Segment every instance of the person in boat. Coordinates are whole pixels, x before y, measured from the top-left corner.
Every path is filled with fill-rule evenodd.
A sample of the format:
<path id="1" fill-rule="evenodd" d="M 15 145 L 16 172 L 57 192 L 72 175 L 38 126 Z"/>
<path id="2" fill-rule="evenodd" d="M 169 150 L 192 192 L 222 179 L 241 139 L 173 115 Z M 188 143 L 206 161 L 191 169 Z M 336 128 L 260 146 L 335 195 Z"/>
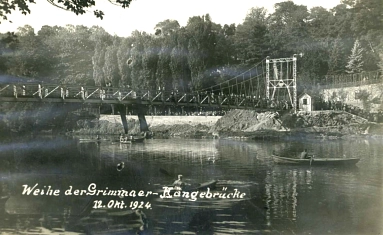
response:
<path id="1" fill-rule="evenodd" d="M 309 155 L 308 157 L 307 149 L 303 149 L 305 150 L 302 152 L 301 151 L 300 159 L 310 159 Z"/>
<path id="2" fill-rule="evenodd" d="M 183 177 L 182 175 L 178 175 L 178 179 L 173 183 L 173 187 L 174 186 L 176 190 L 182 190 L 182 188 L 188 185 L 191 185 L 184 182 L 183 181 Z"/>
<path id="3" fill-rule="evenodd" d="M 128 141 L 128 137 L 123 135 L 124 134 L 120 134 L 120 142 L 124 142 Z"/>

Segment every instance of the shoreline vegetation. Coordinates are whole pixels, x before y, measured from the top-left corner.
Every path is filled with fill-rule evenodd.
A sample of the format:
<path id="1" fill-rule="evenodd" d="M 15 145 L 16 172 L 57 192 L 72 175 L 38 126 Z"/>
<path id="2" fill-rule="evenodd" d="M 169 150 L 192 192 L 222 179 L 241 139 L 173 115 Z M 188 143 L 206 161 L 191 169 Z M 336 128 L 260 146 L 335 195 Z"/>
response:
<path id="1" fill-rule="evenodd" d="M 146 117 L 150 130 L 155 138 L 225 138 L 248 139 L 261 139 L 265 140 L 270 139 L 296 138 L 300 136 L 304 138 L 310 137 L 315 138 L 331 139 L 346 138 L 383 138 L 383 124 L 369 122 L 364 119 L 346 112 L 340 111 L 315 111 L 310 113 L 300 112 L 296 114 L 286 113 L 282 114 L 275 112 L 258 113 L 252 110 L 233 110 L 222 116 L 150 116 Z M 117 135 L 124 132 L 121 120 L 119 115 L 102 115 L 99 119 L 89 120 L 79 120 L 77 123 L 77 128 L 65 134 L 69 135 L 77 136 L 86 135 Z M 139 122 L 136 116 L 127 116 L 128 122 L 129 134 L 139 134 Z"/>

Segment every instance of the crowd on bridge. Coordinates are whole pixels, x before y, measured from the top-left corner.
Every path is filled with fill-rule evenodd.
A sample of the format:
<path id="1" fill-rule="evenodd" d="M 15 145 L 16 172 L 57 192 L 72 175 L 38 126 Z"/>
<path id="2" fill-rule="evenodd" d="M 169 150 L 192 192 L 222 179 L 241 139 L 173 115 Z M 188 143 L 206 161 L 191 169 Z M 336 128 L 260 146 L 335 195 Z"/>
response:
<path id="1" fill-rule="evenodd" d="M 145 90 L 140 90 L 136 91 L 128 87 L 121 88 L 117 87 L 112 87 L 108 83 L 106 87 L 94 87 L 74 86 L 47 84 L 30 84 L 26 85 L 16 84 L 9 84 L 1 89 L 3 96 L 18 98 L 38 98 L 40 99 L 59 98 L 63 100 L 76 99 L 80 102 L 88 99 L 115 100 L 116 102 L 122 102 L 129 99 L 137 99 L 146 100 L 152 102 L 169 102 L 175 105 L 182 104 L 208 104 L 212 106 L 238 106 L 268 109 L 288 109 L 293 107 L 286 101 L 269 100 L 259 95 L 241 94 L 236 94 L 232 92 L 227 94 L 221 91 L 217 92 L 209 91 L 180 92 L 176 89 L 168 91 L 163 88 L 155 91 Z"/>
<path id="2" fill-rule="evenodd" d="M 95 87 L 91 89 L 83 87 L 69 88 L 65 86 L 56 85 L 52 86 L 37 84 L 27 86 L 21 85 L 7 85 L 1 89 L 3 95 L 12 95 L 16 98 L 21 97 L 57 98 L 68 99 L 79 98 L 83 100 L 89 99 L 115 99 L 117 102 L 126 99 L 136 99 L 147 100 L 151 102 L 163 102 L 172 103 L 173 108 L 166 111 L 157 112 L 156 115 L 178 115 L 201 116 L 219 116 L 223 115 L 223 106 L 225 110 L 241 107 L 246 107 L 251 109 L 278 110 L 289 110 L 293 108 L 292 102 L 288 97 L 284 99 L 268 99 L 259 95 L 241 94 L 230 93 L 226 94 L 222 91 L 216 92 L 210 91 L 180 92 L 176 89 L 167 91 L 163 88 L 153 92 L 147 91 L 134 91 L 129 87 L 124 90 L 120 88 L 115 88 L 108 86 L 104 89 Z M 382 112 L 372 113 L 355 106 L 343 103 L 340 101 L 328 101 L 324 102 L 319 102 L 315 105 L 317 110 L 342 110 L 364 118 L 372 122 L 383 123 L 383 116 Z M 209 104 L 210 108 L 204 107 L 204 111 L 200 110 L 196 111 L 191 109 L 183 110 L 174 107 L 187 105 L 192 103 L 198 107 Z M 6 93 L 11 91 L 11 94 Z"/>
<path id="3" fill-rule="evenodd" d="M 197 111 L 189 109 L 179 110 L 181 109 L 176 109 L 172 107 L 166 110 L 157 111 L 153 111 L 153 109 L 149 110 L 146 114 L 146 115 L 153 116 L 224 116 L 227 112 L 228 111 L 220 110 L 206 110 L 201 108 L 201 109 Z M 136 115 L 136 113 L 134 112 L 128 112 L 128 115 Z"/>
<path id="4" fill-rule="evenodd" d="M 268 99 L 264 97 L 263 98 L 259 96 L 243 94 L 233 94 L 235 93 L 228 94 L 224 94 L 222 91 L 217 94 L 208 91 L 196 92 L 190 94 L 184 93 L 180 93 L 176 90 L 171 92 L 169 96 L 164 100 L 167 101 L 174 102 L 174 104 L 181 103 L 193 102 L 202 104 L 206 103 L 219 106 L 223 105 L 244 106 L 255 108 L 285 110 L 293 108 L 290 102 L 286 99 L 276 100 L 278 99 Z"/>

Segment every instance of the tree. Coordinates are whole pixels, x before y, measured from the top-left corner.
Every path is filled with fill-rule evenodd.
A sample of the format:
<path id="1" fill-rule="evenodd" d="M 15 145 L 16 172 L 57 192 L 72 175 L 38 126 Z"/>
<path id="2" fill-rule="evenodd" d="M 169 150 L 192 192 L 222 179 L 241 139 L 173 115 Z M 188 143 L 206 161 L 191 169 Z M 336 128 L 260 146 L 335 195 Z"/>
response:
<path id="1" fill-rule="evenodd" d="M 331 28 L 333 21 L 334 16 L 328 11 L 325 8 L 321 7 L 314 7 L 310 9 L 310 12 L 308 22 L 308 30 L 311 36 L 316 39 L 328 37 L 330 32 L 331 32 Z"/>
<path id="2" fill-rule="evenodd" d="M 95 83 L 96 86 L 105 86 L 104 73 L 103 68 L 105 61 L 105 49 L 103 48 L 101 43 L 97 43 L 95 47 L 94 55 L 92 56 L 93 72 L 93 79 Z"/>
<path id="3" fill-rule="evenodd" d="M 95 85 L 100 86 L 104 86 L 106 85 L 105 81 L 104 70 L 103 69 L 105 61 L 105 54 L 106 48 L 112 44 L 112 39 L 111 35 L 106 32 L 103 28 L 95 27 L 90 28 L 91 34 L 90 39 L 95 45 L 94 52 L 92 58 L 93 74 L 93 78 Z"/>
<path id="4" fill-rule="evenodd" d="M 186 27 L 189 36 L 188 49 L 188 61 L 189 67 L 191 71 L 192 86 L 195 90 L 201 88 L 202 82 L 204 75 L 205 70 L 214 64 L 214 57 L 216 41 L 216 32 L 212 29 L 213 25 L 209 15 L 207 15 L 200 17 L 194 17 L 190 18 Z"/>
<path id="5" fill-rule="evenodd" d="M 377 30 L 381 31 L 383 27 L 383 8 L 381 0 L 357 0 L 359 1 L 354 0 L 350 1 L 346 2 L 348 1 L 344 1 L 353 8 L 349 9 L 352 13 L 352 17 L 351 26 L 353 31 L 357 36 L 361 36 L 367 34 L 371 30 Z"/>
<path id="6" fill-rule="evenodd" d="M 193 40 L 189 41 L 188 49 L 189 53 L 188 54 L 188 62 L 191 72 L 191 85 L 192 89 L 197 90 L 201 88 L 202 83 L 203 75 L 206 69 L 206 65 L 201 57 L 203 56 L 198 47 L 199 47 L 197 43 Z"/>
<path id="7" fill-rule="evenodd" d="M 351 38 L 353 37 L 353 33 L 351 29 L 352 15 L 352 13 L 348 7 L 344 4 L 339 4 L 330 10 L 330 11 L 334 17 L 332 17 L 328 26 L 329 28 L 329 35 L 327 35 L 335 38 L 338 34 L 344 41 L 344 38 Z M 351 49 L 353 42 L 351 42 L 350 49 Z"/>
<path id="8" fill-rule="evenodd" d="M 92 72 L 93 68 L 92 59 L 94 52 L 95 43 L 91 40 L 92 30 L 84 26 L 78 26 L 68 25 L 65 27 L 60 29 L 54 37 L 52 37 L 52 43 L 57 50 L 54 57 L 57 62 L 55 66 L 55 75 L 52 81 L 68 84 L 83 84 L 94 85 L 94 81 L 92 77 Z"/>
<path id="9" fill-rule="evenodd" d="M 116 42 L 112 45 L 108 46 L 105 51 L 105 57 L 103 69 L 104 78 L 106 83 L 110 83 L 113 87 L 118 87 L 120 83 L 120 79 L 118 66 L 117 53 L 118 42 Z"/>
<path id="10" fill-rule="evenodd" d="M 167 19 L 167 20 L 157 23 L 155 28 L 156 32 L 155 33 L 156 36 L 163 36 L 168 35 L 171 33 L 173 33 L 179 30 L 180 26 L 177 20 L 171 20 Z"/>
<path id="11" fill-rule="evenodd" d="M 144 52 L 142 56 L 142 62 L 143 70 L 142 70 L 144 77 L 144 89 L 155 89 L 156 85 L 156 75 L 158 62 L 160 47 L 159 40 L 148 35 L 145 35 L 144 42 Z"/>
<path id="12" fill-rule="evenodd" d="M 187 58 L 188 58 L 187 43 L 188 39 L 184 28 L 177 32 L 176 44 L 173 48 L 171 52 L 170 59 L 170 67 L 173 80 L 172 85 L 175 88 L 179 88 L 184 91 L 188 89 L 187 85 L 189 84 L 190 80 L 190 72 Z"/>
<path id="13" fill-rule="evenodd" d="M 132 87 L 132 89 L 137 90 L 144 89 L 145 87 L 146 82 L 143 70 L 143 65 L 142 60 L 143 62 L 144 46 L 144 37 L 146 37 L 146 34 L 143 34 L 137 30 L 132 33 L 133 43 L 133 45 L 131 51 L 131 62 L 129 65 L 131 69 Z"/>
<path id="14" fill-rule="evenodd" d="M 286 1 L 284 2 L 276 3 L 274 9 L 275 7 L 275 12 L 269 16 L 269 32 L 272 50 L 273 53 L 269 56 L 284 57 L 289 57 L 294 54 L 300 51 L 302 47 L 305 43 L 305 41 L 309 34 L 308 32 L 307 21 L 309 17 L 309 14 L 306 6 L 294 4 L 292 1 Z"/>
<path id="15" fill-rule="evenodd" d="M 0 39 L 0 56 L 4 51 L 8 50 L 15 51 L 17 47 L 19 42 L 18 37 L 14 32 L 7 32 L 6 35 L 2 36 Z"/>
<path id="16" fill-rule="evenodd" d="M 87 9 L 91 8 L 97 5 L 95 0 L 80 0 L 82 1 L 74 0 L 46 0 L 52 5 L 61 9 L 71 11 L 77 15 L 86 13 Z M 22 14 L 26 15 L 31 13 L 29 5 L 36 2 L 33 0 L 2 0 L 0 3 L 0 24 L 2 20 L 8 20 L 7 14 L 8 16 L 17 8 Z M 107 0 L 111 3 L 125 8 L 129 7 L 132 0 Z M 93 11 L 95 16 L 98 18 L 103 19 L 104 13 L 100 10 L 97 9 Z"/>
<path id="17" fill-rule="evenodd" d="M 242 61 L 246 61 L 252 63 L 260 61 L 267 56 L 269 47 L 268 42 L 270 41 L 268 38 L 268 32 L 266 18 L 267 10 L 264 8 L 252 8 L 246 17 L 243 23 L 237 26 L 235 35 L 234 39 L 235 45 L 237 51 L 237 55 Z"/>
<path id="18" fill-rule="evenodd" d="M 23 26 L 25 27 L 19 27 L 16 33 L 19 42 L 17 50 L 13 54 L 8 60 L 7 71 L 10 74 L 18 76 L 23 76 L 37 78 L 44 70 L 44 61 L 47 59 L 41 56 L 40 50 L 41 48 L 40 42 L 36 36 L 33 28 L 28 25 Z"/>
<path id="19" fill-rule="evenodd" d="M 301 51 L 303 52 L 303 58 L 299 59 L 297 71 L 298 70 L 299 81 L 305 81 L 310 84 L 316 84 L 322 80 L 328 71 L 328 45 L 327 40 L 323 39 L 324 40 L 315 40 L 311 39 L 311 40 L 307 39 L 304 44 L 307 46 L 302 47 Z"/>
<path id="20" fill-rule="evenodd" d="M 159 53 L 157 69 L 156 76 L 156 87 L 159 88 L 165 87 L 166 84 L 166 89 L 172 89 L 177 88 L 175 83 L 172 80 L 170 64 L 171 64 L 171 52 L 173 48 L 172 47 L 174 46 L 169 37 L 162 42 L 161 49 Z"/>
<path id="21" fill-rule="evenodd" d="M 344 58 L 343 52 L 343 48 L 342 48 L 340 36 L 338 36 L 335 40 L 331 42 L 330 51 L 327 53 L 329 53 L 328 68 L 328 74 L 330 75 L 337 74 L 343 70 L 344 65 L 343 60 L 344 62 L 343 56 Z"/>
<path id="22" fill-rule="evenodd" d="M 0 34 L 0 73 L 5 73 L 7 70 L 7 66 L 10 56 L 15 54 L 17 47 L 18 49 L 19 43 L 18 36 L 13 32 L 8 32 L 5 34 Z"/>
<path id="23" fill-rule="evenodd" d="M 131 49 L 132 41 L 130 38 L 126 38 L 121 41 L 121 42 L 119 47 L 117 51 L 117 56 L 118 66 L 120 78 L 120 82 L 119 86 L 131 86 L 131 79 L 130 74 L 131 76 L 131 70 L 129 66 L 129 64 L 131 53 Z"/>
<path id="24" fill-rule="evenodd" d="M 215 58 L 214 61 L 215 61 L 217 66 L 228 65 L 235 63 L 237 57 L 235 49 L 236 46 L 234 42 L 235 40 L 234 36 L 236 31 L 236 29 L 235 24 L 231 24 L 230 26 L 226 24 L 221 28 L 220 26 L 219 31 L 219 32 L 216 36 Z"/>
<path id="25" fill-rule="evenodd" d="M 350 22 L 351 26 L 351 30 L 353 34 L 354 38 L 358 38 L 360 43 L 361 47 L 364 48 L 363 55 L 363 69 L 371 71 L 378 69 L 378 65 L 380 61 L 378 51 L 377 49 L 380 43 L 380 40 L 383 36 L 383 6 L 381 0 L 348 0 L 343 2 L 349 6 L 349 11 L 352 15 Z"/>
<path id="26" fill-rule="evenodd" d="M 353 47 L 351 51 L 351 55 L 349 56 L 349 60 L 346 66 L 346 72 L 349 73 L 359 73 L 363 71 L 362 66 L 363 68 L 363 54 L 362 56 L 363 50 L 360 45 L 359 40 L 356 40 Z"/>

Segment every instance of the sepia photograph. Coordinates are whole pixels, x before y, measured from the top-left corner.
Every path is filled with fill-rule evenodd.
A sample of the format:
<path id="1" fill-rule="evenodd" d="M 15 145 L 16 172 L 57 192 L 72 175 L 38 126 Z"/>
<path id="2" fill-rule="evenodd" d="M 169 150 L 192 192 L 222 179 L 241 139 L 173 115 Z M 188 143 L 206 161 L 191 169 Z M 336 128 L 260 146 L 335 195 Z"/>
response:
<path id="1" fill-rule="evenodd" d="M 383 235 L 383 0 L 235 0 L 0 0 L 0 235 L 81 235 L 168 235 L 172 234 L 225 235 L 237 234 L 316 235 Z"/>

